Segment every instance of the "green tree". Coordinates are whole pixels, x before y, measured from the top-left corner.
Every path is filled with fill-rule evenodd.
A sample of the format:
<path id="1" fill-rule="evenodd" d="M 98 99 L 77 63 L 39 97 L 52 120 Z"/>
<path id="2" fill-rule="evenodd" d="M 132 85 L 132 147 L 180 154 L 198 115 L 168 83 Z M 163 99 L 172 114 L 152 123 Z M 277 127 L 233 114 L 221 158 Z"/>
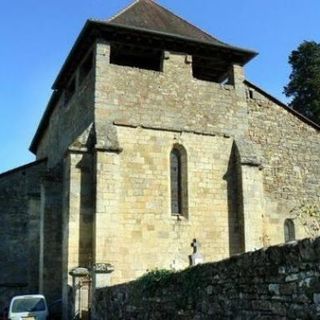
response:
<path id="1" fill-rule="evenodd" d="M 288 85 L 283 89 L 287 97 L 292 97 L 292 101 L 289 105 L 294 109 L 312 120 L 318 124 L 320 124 L 320 44 L 313 41 L 304 41 L 296 50 L 292 51 L 289 57 L 289 63 L 292 67 L 292 71 Z"/>

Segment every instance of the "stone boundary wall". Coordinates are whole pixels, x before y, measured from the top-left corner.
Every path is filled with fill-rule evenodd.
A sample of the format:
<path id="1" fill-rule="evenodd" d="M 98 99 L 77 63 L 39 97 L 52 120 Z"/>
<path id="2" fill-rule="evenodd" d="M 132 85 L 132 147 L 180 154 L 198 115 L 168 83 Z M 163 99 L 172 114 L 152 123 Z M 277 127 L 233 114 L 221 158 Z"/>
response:
<path id="1" fill-rule="evenodd" d="M 320 319 L 320 237 L 314 240 L 308 239 L 247 253 L 216 263 L 204 264 L 175 273 L 165 272 L 160 270 L 150 273 L 136 281 L 121 285 L 97 290 L 94 297 L 93 310 L 93 319 L 146 319 L 150 320 L 161 319 L 191 319 L 195 320 L 199 319 Z"/>

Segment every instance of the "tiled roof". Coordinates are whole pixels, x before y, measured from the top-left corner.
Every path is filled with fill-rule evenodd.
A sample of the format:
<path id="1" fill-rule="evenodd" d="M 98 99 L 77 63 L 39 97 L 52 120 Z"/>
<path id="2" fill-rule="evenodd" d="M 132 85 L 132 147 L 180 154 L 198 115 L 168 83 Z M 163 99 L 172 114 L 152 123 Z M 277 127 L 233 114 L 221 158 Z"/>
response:
<path id="1" fill-rule="evenodd" d="M 161 32 L 170 35 L 188 38 L 198 41 L 210 43 L 214 45 L 229 47 L 229 46 L 191 24 L 158 4 L 152 0 L 137 0 L 118 14 L 111 18 L 108 23 L 137 28 L 149 31 Z"/>
<path id="2" fill-rule="evenodd" d="M 35 154 L 42 136 L 48 125 L 53 110 L 65 84 L 66 79 L 72 74 L 80 62 L 83 56 L 83 52 L 87 51 L 98 36 L 105 37 L 110 41 L 114 38 L 118 39 L 118 34 L 129 33 L 133 33 L 150 37 L 154 36 L 163 40 L 167 44 L 178 43 L 179 50 L 186 49 L 181 47 L 181 43 L 186 44 L 191 44 L 198 49 L 200 44 L 206 51 L 209 47 L 212 50 L 222 50 L 223 61 L 228 60 L 244 65 L 254 57 L 256 53 L 250 50 L 239 48 L 225 43 L 217 39 L 193 25 L 151 0 L 137 0 L 109 20 L 88 20 L 75 43 L 53 85 L 54 91 L 31 144 L 30 149 Z"/>

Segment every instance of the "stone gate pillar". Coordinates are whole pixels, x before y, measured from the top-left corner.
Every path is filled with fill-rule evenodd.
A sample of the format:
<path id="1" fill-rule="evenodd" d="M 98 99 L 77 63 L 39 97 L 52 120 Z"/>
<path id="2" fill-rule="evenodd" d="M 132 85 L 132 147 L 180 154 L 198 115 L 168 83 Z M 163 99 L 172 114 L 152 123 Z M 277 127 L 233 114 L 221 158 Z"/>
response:
<path id="1" fill-rule="evenodd" d="M 88 269 L 86 268 L 79 267 L 71 270 L 69 274 L 72 278 L 73 305 L 73 317 L 77 319 L 88 320 L 90 319 L 90 315 L 91 293 L 91 277 Z"/>

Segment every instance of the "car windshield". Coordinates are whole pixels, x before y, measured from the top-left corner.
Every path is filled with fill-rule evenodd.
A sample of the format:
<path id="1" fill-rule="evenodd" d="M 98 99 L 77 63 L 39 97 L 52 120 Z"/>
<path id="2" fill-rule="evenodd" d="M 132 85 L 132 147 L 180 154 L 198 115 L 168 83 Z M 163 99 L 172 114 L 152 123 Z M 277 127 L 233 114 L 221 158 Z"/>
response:
<path id="1" fill-rule="evenodd" d="M 12 311 L 14 313 L 26 312 L 45 311 L 45 303 L 43 298 L 36 297 L 34 298 L 25 298 L 17 299 L 13 302 Z"/>

